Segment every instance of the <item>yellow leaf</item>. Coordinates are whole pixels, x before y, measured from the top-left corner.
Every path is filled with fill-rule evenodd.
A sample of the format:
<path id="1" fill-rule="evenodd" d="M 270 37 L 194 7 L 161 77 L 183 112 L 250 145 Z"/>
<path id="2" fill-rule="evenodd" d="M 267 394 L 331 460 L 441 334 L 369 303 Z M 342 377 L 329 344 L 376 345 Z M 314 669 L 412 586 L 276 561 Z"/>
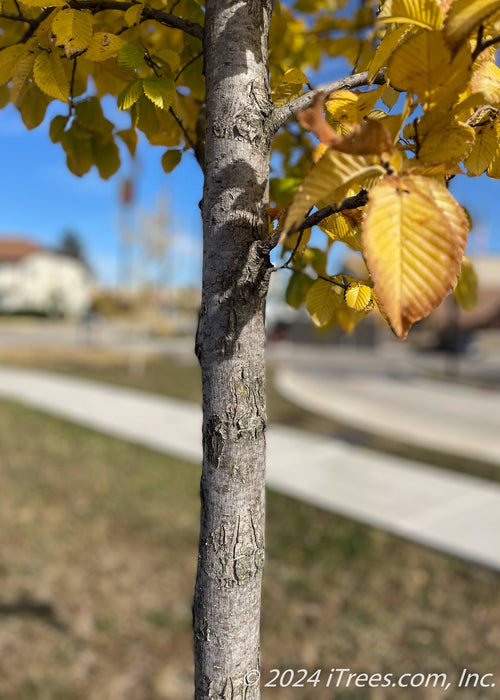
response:
<path id="1" fill-rule="evenodd" d="M 139 98 L 143 93 L 143 79 L 137 79 L 129 85 L 118 95 L 117 101 L 118 109 L 123 110 L 130 108 Z"/>
<path id="2" fill-rule="evenodd" d="M 345 292 L 344 298 L 348 307 L 357 311 L 364 311 L 369 305 L 372 298 L 372 292 L 371 288 L 358 282 L 354 282 L 349 284 L 349 285 Z"/>
<path id="3" fill-rule="evenodd" d="M 453 58 L 450 50 L 445 43 L 441 32 L 422 31 L 397 48 L 393 54 L 388 66 L 387 76 L 392 86 L 399 90 L 417 94 L 426 110 L 438 105 L 441 110 L 445 110 L 454 103 L 468 81 L 470 62 L 470 53 L 465 45 Z"/>
<path id="4" fill-rule="evenodd" d="M 338 188 L 351 182 L 362 176 L 378 173 L 384 174 L 383 168 L 377 164 L 375 158 L 370 156 L 356 156 L 329 149 L 312 169 L 299 186 L 291 203 L 284 226 L 284 234 L 288 233 L 294 226 L 301 223 L 310 208 L 326 197 L 332 198 Z"/>
<path id="5" fill-rule="evenodd" d="M 461 44 L 470 34 L 491 15 L 499 11 L 499 5 L 498 0 L 454 0 L 448 12 L 444 25 L 444 34 L 450 47 L 455 48 Z"/>
<path id="6" fill-rule="evenodd" d="M 401 23 L 417 25 L 426 29 L 433 29 L 440 30 L 442 26 L 443 18 L 441 7 L 438 0 L 392 0 L 389 15 L 378 16 L 377 20 L 386 23 Z"/>
<path id="7" fill-rule="evenodd" d="M 0 86 L 6 83 L 11 79 L 17 64 L 26 52 L 28 48 L 23 44 L 19 45 L 9 46 L 0 51 Z"/>
<path id="8" fill-rule="evenodd" d="M 455 119 L 450 119 L 447 114 L 443 116 L 438 113 L 434 122 L 434 115 L 428 112 L 419 123 L 425 135 L 420 138 L 420 147 L 418 153 L 419 158 L 424 161 L 451 160 L 462 160 L 470 154 L 475 137 L 475 132 L 472 127 Z M 427 130 L 428 123 L 432 124 L 431 128 Z M 429 121 L 425 121 L 428 116 Z"/>
<path id="9" fill-rule="evenodd" d="M 317 279 L 309 289 L 306 296 L 306 308 L 312 319 L 315 324 L 320 327 L 326 325 L 333 319 L 338 308 L 342 301 L 341 288 L 322 279 Z"/>
<path id="10" fill-rule="evenodd" d="M 384 87 L 382 86 L 373 90 L 364 93 L 342 89 L 332 93 L 326 103 L 326 113 L 328 123 L 331 119 L 336 122 L 359 122 L 369 114 L 382 94 Z"/>
<path id="11" fill-rule="evenodd" d="M 351 334 L 359 323 L 366 317 L 370 310 L 369 306 L 361 312 L 351 308 L 346 303 L 341 303 L 336 312 L 334 320 L 345 333 Z"/>
<path id="12" fill-rule="evenodd" d="M 331 94 L 326 103 L 326 122 L 334 127 L 338 122 L 357 122 L 357 108 L 358 98 L 355 92 L 346 89 L 342 89 Z"/>
<path id="13" fill-rule="evenodd" d="M 398 337 L 404 338 L 414 322 L 428 315 L 452 289 L 456 282 L 467 240 L 469 224 L 464 211 L 449 193 L 445 186 L 434 179 L 420 176 L 387 177 L 372 190 L 363 227 L 363 244 L 366 261 L 378 296 Z"/>
<path id="14" fill-rule="evenodd" d="M 301 94 L 303 86 L 308 83 L 308 80 L 302 71 L 296 68 L 293 68 L 286 71 L 282 77 L 279 84 L 272 94 L 274 104 L 277 107 L 281 106 Z"/>
<path id="15" fill-rule="evenodd" d="M 41 124 L 45 116 L 46 110 L 50 100 L 35 84 L 27 92 L 21 106 L 21 115 L 24 125 L 29 129 L 35 128 Z"/>
<path id="16" fill-rule="evenodd" d="M 456 302 L 461 308 L 467 311 L 472 311 L 477 304 L 478 284 L 478 279 L 471 260 L 466 256 L 463 257 L 462 265 L 457 283 L 453 291 Z"/>
<path id="17" fill-rule="evenodd" d="M 175 96 L 175 85 L 172 79 L 168 78 L 156 78 L 152 79 L 143 79 L 142 84 L 144 93 L 155 106 L 162 110 L 167 110 L 171 106 Z"/>
<path id="18" fill-rule="evenodd" d="M 500 104 L 500 68 L 496 66 L 494 62 L 484 62 L 474 73 L 471 79 L 471 88 L 473 93 L 482 93 L 487 103 L 494 106 Z"/>
<path id="19" fill-rule="evenodd" d="M 117 132 L 117 136 L 121 138 L 127 147 L 131 156 L 134 157 L 137 144 L 137 133 L 135 128 L 131 128 L 129 129 L 121 130 Z"/>
<path id="20" fill-rule="evenodd" d="M 391 31 L 387 31 L 377 47 L 372 60 L 368 68 L 368 76 L 370 81 L 372 81 L 377 72 L 383 67 L 385 67 L 390 57 L 394 51 L 401 42 L 405 36 L 409 35 L 412 30 L 407 26 L 404 25 Z"/>
<path id="21" fill-rule="evenodd" d="M 401 94 L 389 85 L 383 89 L 383 91 L 381 97 L 382 102 L 391 110 L 399 98 Z"/>
<path id="22" fill-rule="evenodd" d="M 359 55 L 359 47 L 360 49 L 359 40 L 354 36 L 343 36 L 345 37 L 340 37 L 334 41 L 329 43 L 328 50 L 328 55 L 332 57 L 335 56 L 344 56 L 348 62 L 354 65 L 357 63 L 357 59 Z"/>
<path id="23" fill-rule="evenodd" d="M 326 218 L 319 224 L 319 228 L 329 236 L 334 241 L 339 240 L 353 250 L 362 251 L 361 232 L 358 226 L 352 226 L 348 219 L 343 214 L 339 213 Z"/>
<path id="24" fill-rule="evenodd" d="M 469 156 L 464 163 L 470 176 L 478 176 L 485 172 L 495 155 L 497 147 L 497 135 L 495 125 L 493 122 L 482 127 L 477 128 L 475 141 Z"/>
<path id="25" fill-rule="evenodd" d="M 29 80 L 32 76 L 35 59 L 35 54 L 29 50 L 17 63 L 12 76 L 12 84 L 10 98 L 12 103 L 19 107 L 23 100 L 30 85 Z"/>
<path id="26" fill-rule="evenodd" d="M 369 119 L 378 119 L 388 132 L 394 144 L 398 141 L 401 128 L 406 118 L 404 114 L 388 115 L 382 112 L 379 116 L 376 112 L 372 112 L 369 116 Z"/>
<path id="27" fill-rule="evenodd" d="M 0 109 L 2 109 L 9 103 L 10 95 L 10 91 L 7 85 L 1 85 L 0 88 Z"/>
<path id="28" fill-rule="evenodd" d="M 484 104 L 484 99 L 481 93 L 475 93 L 467 96 L 454 106 L 452 111 L 452 115 L 462 121 L 466 121 L 478 107 Z M 482 122 L 482 116 L 477 120 Z M 484 110 L 488 109 L 486 106 Z"/>
<path id="29" fill-rule="evenodd" d="M 404 175 L 421 175 L 441 177 L 459 174 L 464 174 L 457 162 L 453 160 L 448 161 L 424 162 L 418 159 L 412 159 L 406 161 L 403 168 Z"/>
<path id="30" fill-rule="evenodd" d="M 140 3 L 133 5 L 126 11 L 124 15 L 125 22 L 129 28 L 130 27 L 138 23 L 139 23 L 143 9 L 144 9 L 144 5 Z"/>
<path id="31" fill-rule="evenodd" d="M 495 123 L 495 127 L 497 138 L 497 145 L 495 153 L 493 158 L 488 167 L 487 172 L 488 176 L 494 179 L 500 179 L 500 124 L 497 120 Z"/>
<path id="32" fill-rule="evenodd" d="M 106 32 L 96 32 L 93 37 L 85 54 L 85 59 L 98 62 L 104 61 L 112 57 L 116 56 L 127 42 L 119 36 Z"/>
<path id="33" fill-rule="evenodd" d="M 387 325 L 387 326 L 391 327 L 391 323 L 389 318 L 380 300 L 374 290 L 372 288 L 372 295 L 373 307 L 375 311 L 379 314 L 382 319 Z"/>
<path id="34" fill-rule="evenodd" d="M 35 7 L 39 8 L 44 7 L 63 7 L 67 5 L 66 0 L 47 0 L 31 0 L 21 0 L 22 4 L 31 7 Z"/>
<path id="35" fill-rule="evenodd" d="M 56 38 L 56 44 L 65 47 L 65 53 L 68 58 L 83 51 L 88 48 L 92 38 L 93 29 L 91 16 L 82 10 L 65 9 L 58 12 L 52 24 L 52 30 Z"/>
<path id="36" fill-rule="evenodd" d="M 36 58 L 34 66 L 34 79 L 39 88 L 49 96 L 67 103 L 70 86 L 63 67 L 61 58 L 55 52 L 47 53 L 42 50 Z"/>

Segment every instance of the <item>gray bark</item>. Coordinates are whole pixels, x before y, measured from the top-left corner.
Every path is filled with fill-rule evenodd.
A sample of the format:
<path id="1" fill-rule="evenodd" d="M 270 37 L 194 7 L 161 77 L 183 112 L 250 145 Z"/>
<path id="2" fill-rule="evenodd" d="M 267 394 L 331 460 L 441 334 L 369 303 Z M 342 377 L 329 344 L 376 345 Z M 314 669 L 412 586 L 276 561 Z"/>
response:
<path id="1" fill-rule="evenodd" d="M 219 698 L 255 700 L 260 697 L 259 685 L 245 685 L 245 675 L 259 667 L 260 647 L 259 639 L 261 583 L 264 554 L 265 475 L 265 410 L 264 310 L 270 272 L 267 211 L 272 107 L 268 82 L 268 30 L 273 0 L 207 0 L 204 45 L 206 88 L 206 128 L 205 183 L 202 207 L 204 238 L 202 303 L 196 346 L 202 370 L 203 392 L 203 469 L 201 483 L 201 519 L 198 569 L 193 609 L 194 624 L 196 700 Z"/>

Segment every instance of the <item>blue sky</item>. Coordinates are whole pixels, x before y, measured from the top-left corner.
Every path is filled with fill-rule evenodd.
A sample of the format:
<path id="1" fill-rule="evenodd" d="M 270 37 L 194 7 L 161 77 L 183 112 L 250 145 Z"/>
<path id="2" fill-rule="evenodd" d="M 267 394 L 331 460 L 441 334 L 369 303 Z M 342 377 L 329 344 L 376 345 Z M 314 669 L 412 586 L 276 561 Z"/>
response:
<path id="1" fill-rule="evenodd" d="M 35 130 L 27 131 L 16 109 L 9 106 L 0 111 L 0 236 L 23 235 L 47 245 L 57 245 L 63 231 L 70 229 L 79 234 L 99 280 L 109 284 L 116 282 L 118 273 L 119 230 L 119 196 L 121 181 L 132 172 L 132 162 L 125 148 L 122 152 L 122 168 L 107 181 L 101 180 L 95 168 L 80 179 L 67 170 L 63 148 L 58 144 L 52 144 L 48 136 L 48 126 L 53 115 L 67 111 L 63 104 L 53 103 L 44 123 Z M 201 224 L 198 204 L 202 191 L 202 179 L 199 167 L 191 154 L 185 154 L 181 163 L 173 174 L 165 174 L 161 166 L 161 157 L 165 149 L 151 146 L 143 140 L 138 148 L 137 209 L 154 210 L 160 197 L 167 197 L 170 203 L 172 232 L 177 242 L 172 254 L 176 272 L 176 283 L 199 283 L 201 276 Z M 112 100 L 105 105 L 105 110 L 116 116 Z M 119 114 L 125 128 L 129 124 L 129 115 Z"/>
<path id="2" fill-rule="evenodd" d="M 48 245 L 56 245 L 64 230 L 72 229 L 81 237 L 91 263 L 100 281 L 109 284 L 115 283 L 118 278 L 119 226 L 119 193 L 121 180 L 131 172 L 131 160 L 124 150 L 121 170 L 108 181 L 101 181 L 95 169 L 81 179 L 73 175 L 66 169 L 64 152 L 59 144 L 52 144 L 48 137 L 48 125 L 53 114 L 66 112 L 63 104 L 53 103 L 43 124 L 32 132 L 26 130 L 16 109 L 10 106 L 0 111 L 0 198 L 0 235 L 23 235 Z M 154 208 L 159 197 L 167 196 L 170 202 L 172 221 L 171 228 L 177 242 L 172 253 L 172 264 L 175 269 L 174 280 L 177 284 L 199 283 L 201 279 L 201 224 L 198 204 L 202 194 L 202 176 L 193 156 L 187 153 L 173 174 L 164 174 L 160 161 L 164 149 L 150 146 L 143 140 L 138 149 L 138 179 L 137 206 L 145 210 Z M 452 193 L 470 212 L 475 223 L 470 239 L 470 252 L 482 254 L 488 251 L 500 254 L 500 182 L 486 177 L 474 178 L 459 176 L 452 182 Z M 105 111 L 115 114 L 114 104 L 112 100 L 105 104 Z M 124 126 L 129 126 L 128 114 L 119 114 Z"/>

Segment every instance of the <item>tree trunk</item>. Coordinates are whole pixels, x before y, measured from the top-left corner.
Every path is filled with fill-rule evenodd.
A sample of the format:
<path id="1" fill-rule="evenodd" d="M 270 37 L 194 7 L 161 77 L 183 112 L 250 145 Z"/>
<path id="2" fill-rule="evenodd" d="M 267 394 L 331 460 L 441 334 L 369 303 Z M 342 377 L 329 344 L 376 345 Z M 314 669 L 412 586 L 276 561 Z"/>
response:
<path id="1" fill-rule="evenodd" d="M 273 0 L 207 0 L 204 45 L 206 88 L 206 128 L 205 183 L 202 208 L 204 232 L 203 293 L 196 347 L 202 370 L 203 392 L 203 470 L 201 482 L 201 519 L 198 569 L 193 609 L 194 622 L 196 699 L 259 699 L 258 674 L 246 674 L 259 668 L 260 644 L 259 640 L 261 584 L 264 553 L 265 479 L 265 348 L 264 309 L 270 271 L 267 216 L 270 146 L 269 116 L 272 108 L 268 82 L 268 30 Z"/>

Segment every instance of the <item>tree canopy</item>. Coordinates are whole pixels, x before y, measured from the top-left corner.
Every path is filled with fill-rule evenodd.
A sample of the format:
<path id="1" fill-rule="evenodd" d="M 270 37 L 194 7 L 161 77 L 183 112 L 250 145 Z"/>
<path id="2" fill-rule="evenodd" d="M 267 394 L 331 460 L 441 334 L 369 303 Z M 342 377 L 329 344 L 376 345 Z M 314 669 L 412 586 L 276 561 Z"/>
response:
<path id="1" fill-rule="evenodd" d="M 500 70 L 495 63 L 495 50 L 500 38 L 500 12 L 498 0 L 365 0 L 354 7 L 346 0 L 298 0 L 289 4 L 276 0 L 270 32 L 269 65 L 274 111 L 269 117 L 274 151 L 271 186 L 271 235 L 279 229 L 291 276 L 286 297 L 294 307 L 304 303 L 317 325 L 338 322 L 347 332 L 373 309 L 381 313 L 399 337 L 405 337 L 412 323 L 431 312 L 457 283 L 470 227 L 469 217 L 446 189 L 450 180 L 459 175 L 500 177 L 499 138 Z M 49 137 L 65 150 L 69 170 L 82 176 L 95 165 L 103 178 L 109 178 L 120 167 L 119 141 L 134 155 L 139 130 L 151 144 L 163 147 L 162 165 L 170 173 L 190 148 L 203 166 L 203 120 L 205 93 L 203 69 L 204 3 L 200 0 L 155 0 L 145 3 L 104 0 L 0 0 L 0 107 L 13 102 L 29 130 L 42 124 L 50 101 L 61 101 L 61 113 L 50 120 Z M 363 280 L 327 273 L 330 244 L 339 240 L 364 256 L 369 272 Z M 352 74 L 321 89 L 313 89 L 308 76 L 337 59 L 351 66 Z M 119 109 L 130 112 L 130 128 L 120 129 L 102 112 L 101 97 L 114 95 Z M 311 225 L 317 223 L 325 233 L 325 245 L 321 248 L 308 246 Z M 471 274 L 469 264 L 457 298 L 470 306 Z M 258 138 L 245 132 L 241 138 Z"/>

